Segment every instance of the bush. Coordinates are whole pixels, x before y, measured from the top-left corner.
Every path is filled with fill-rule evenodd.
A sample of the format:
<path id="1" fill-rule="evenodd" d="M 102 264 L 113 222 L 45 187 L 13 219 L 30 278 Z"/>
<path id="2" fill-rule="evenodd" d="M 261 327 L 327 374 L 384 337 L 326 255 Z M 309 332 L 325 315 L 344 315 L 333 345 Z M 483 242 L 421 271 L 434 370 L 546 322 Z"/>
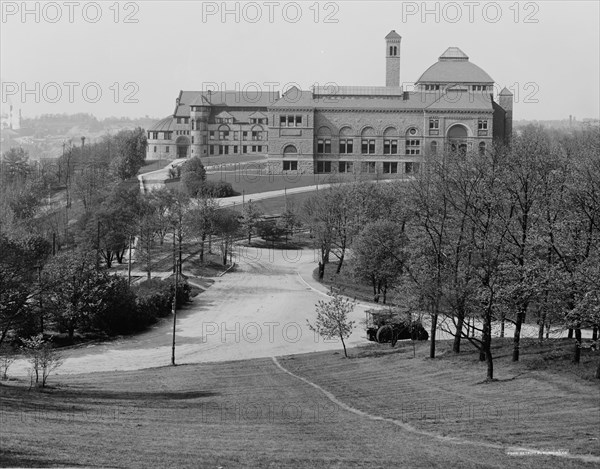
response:
<path id="1" fill-rule="evenodd" d="M 228 197 L 235 195 L 235 193 L 231 184 L 225 181 L 204 181 L 200 187 L 196 195 L 201 195 L 207 197 L 221 198 Z"/>

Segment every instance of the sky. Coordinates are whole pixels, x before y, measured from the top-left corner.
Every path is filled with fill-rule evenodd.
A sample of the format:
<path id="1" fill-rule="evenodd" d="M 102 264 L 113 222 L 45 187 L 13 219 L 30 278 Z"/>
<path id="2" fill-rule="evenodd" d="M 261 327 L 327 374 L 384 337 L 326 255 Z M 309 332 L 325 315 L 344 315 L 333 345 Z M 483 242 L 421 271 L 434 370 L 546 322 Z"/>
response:
<path id="1" fill-rule="evenodd" d="M 259 1 L 253 2 L 151 1 L 121 2 L 111 1 L 1 2 L 0 77 L 2 84 L 2 113 L 10 103 L 26 117 L 49 113 L 90 113 L 96 116 L 163 117 L 172 114 L 179 90 L 233 89 L 250 93 L 256 90 L 283 91 L 292 84 L 308 90 L 312 85 L 385 86 L 385 37 L 391 29 L 401 35 L 401 82 L 408 88 L 449 46 L 457 46 L 493 78 L 499 90 L 507 86 L 515 95 L 514 118 L 532 120 L 599 118 L 600 110 L 600 2 L 596 1 L 464 1 L 448 2 L 362 1 Z"/>

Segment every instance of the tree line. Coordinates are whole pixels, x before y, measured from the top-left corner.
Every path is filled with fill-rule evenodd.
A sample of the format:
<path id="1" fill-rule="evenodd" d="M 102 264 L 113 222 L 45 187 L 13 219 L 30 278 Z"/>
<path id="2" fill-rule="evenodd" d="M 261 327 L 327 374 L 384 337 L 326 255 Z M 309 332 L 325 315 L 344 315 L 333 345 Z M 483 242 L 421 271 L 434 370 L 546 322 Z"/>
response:
<path id="1" fill-rule="evenodd" d="M 436 332 L 440 326 L 454 336 L 453 351 L 458 354 L 465 339 L 479 350 L 481 360 L 487 362 L 487 378 L 493 380 L 492 328 L 499 324 L 501 337 L 508 322 L 514 327 L 512 361 L 519 360 L 522 327 L 527 318 L 536 320 L 540 342 L 552 327 L 567 329 L 574 342 L 572 361 L 578 364 L 583 346 L 582 328 L 592 329 L 595 343 L 600 322 L 600 139 L 598 131 L 590 130 L 573 133 L 553 133 L 531 125 L 515 136 L 510 147 L 498 146 L 485 152 L 451 151 L 427 159 L 420 173 L 411 181 L 373 184 L 363 182 L 335 186 L 318 192 L 307 201 L 302 212 L 305 222 L 311 229 L 319 256 L 318 278 L 323 279 L 327 264 L 339 274 L 346 263 L 353 277 L 371 285 L 375 301 L 388 302 L 392 292 L 398 310 L 426 314 L 431 319 L 430 356 L 435 358 Z"/>

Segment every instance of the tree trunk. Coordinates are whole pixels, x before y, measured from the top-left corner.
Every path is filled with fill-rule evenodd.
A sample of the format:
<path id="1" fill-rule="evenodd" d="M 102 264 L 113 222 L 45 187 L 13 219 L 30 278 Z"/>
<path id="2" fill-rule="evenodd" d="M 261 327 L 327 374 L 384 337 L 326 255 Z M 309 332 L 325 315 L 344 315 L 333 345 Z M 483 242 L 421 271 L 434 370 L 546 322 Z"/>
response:
<path id="1" fill-rule="evenodd" d="M 339 274 L 341 270 L 344 259 L 344 253 L 342 252 L 337 266 L 336 273 Z"/>
<path id="2" fill-rule="evenodd" d="M 202 233 L 201 237 L 200 250 L 200 260 L 201 264 L 204 264 L 204 251 L 206 235 L 205 233 Z"/>
<path id="3" fill-rule="evenodd" d="M 538 336 L 538 340 L 540 344 L 543 342 L 545 325 L 546 314 L 544 311 L 541 316 L 539 320 Z"/>
<path id="4" fill-rule="evenodd" d="M 501 325 L 500 332 L 500 338 L 504 338 L 505 334 L 505 313 L 502 313 L 501 318 L 501 322 L 500 327 Z"/>
<path id="5" fill-rule="evenodd" d="M 592 339 L 593 341 L 597 341 L 598 339 L 598 326 L 594 326 L 593 328 L 592 335 Z"/>
<path id="6" fill-rule="evenodd" d="M 491 347 L 489 343 L 488 343 L 486 351 L 487 374 L 486 378 L 490 381 L 494 379 L 493 358 L 492 359 Z"/>
<path id="7" fill-rule="evenodd" d="M 520 339 L 521 329 L 523 322 L 525 318 L 525 312 L 518 312 L 517 315 L 513 342 L 513 346 L 512 361 L 514 362 L 519 360 L 520 346 Z"/>
<path id="8" fill-rule="evenodd" d="M 437 309 L 432 313 L 432 317 L 430 333 L 430 358 L 435 358 L 436 346 L 436 338 L 437 324 L 438 316 Z"/>
<path id="9" fill-rule="evenodd" d="M 348 358 L 347 351 L 343 337 L 340 334 L 341 341 L 343 346 L 344 352 L 345 357 Z"/>
<path id="10" fill-rule="evenodd" d="M 578 364 L 580 363 L 581 351 L 582 336 L 581 331 L 581 327 L 580 329 L 579 327 L 575 329 L 575 345 L 573 359 L 573 363 Z"/>
<path id="11" fill-rule="evenodd" d="M 574 329 L 570 328 L 568 330 L 568 339 L 572 339 L 573 337 L 573 330 Z"/>
<path id="12" fill-rule="evenodd" d="M 456 354 L 460 353 L 461 336 L 464 323 L 464 311 L 459 310 L 457 318 L 456 332 L 454 337 L 453 346 L 453 352 Z M 468 328 L 467 333 L 468 335 Z"/>
<path id="13" fill-rule="evenodd" d="M 324 277 L 325 267 L 324 263 L 320 261 L 319 260 L 318 267 L 318 277 L 319 281 L 322 281 Z"/>

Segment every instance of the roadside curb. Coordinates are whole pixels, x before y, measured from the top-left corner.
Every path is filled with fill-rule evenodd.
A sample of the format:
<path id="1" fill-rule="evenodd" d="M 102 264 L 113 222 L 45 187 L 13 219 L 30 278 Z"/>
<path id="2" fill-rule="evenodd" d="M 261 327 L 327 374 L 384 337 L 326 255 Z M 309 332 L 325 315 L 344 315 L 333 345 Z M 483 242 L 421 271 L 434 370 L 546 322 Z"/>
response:
<path id="1" fill-rule="evenodd" d="M 222 272 L 217 275 L 219 277 L 221 277 L 232 269 L 237 265 L 235 261 L 231 266 L 229 266 L 226 270 Z"/>

